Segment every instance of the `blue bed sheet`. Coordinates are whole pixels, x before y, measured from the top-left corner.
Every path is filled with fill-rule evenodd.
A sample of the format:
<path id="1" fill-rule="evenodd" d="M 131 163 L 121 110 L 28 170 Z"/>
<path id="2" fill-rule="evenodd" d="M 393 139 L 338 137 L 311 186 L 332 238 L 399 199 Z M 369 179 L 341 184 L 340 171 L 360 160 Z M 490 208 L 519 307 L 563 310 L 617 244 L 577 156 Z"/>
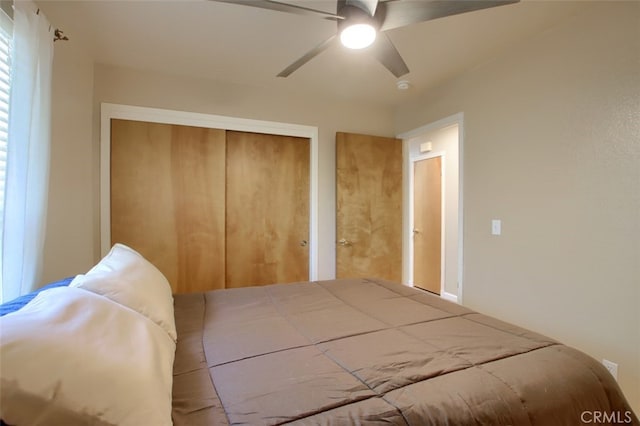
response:
<path id="1" fill-rule="evenodd" d="M 69 277 L 46 285 L 40 288 L 35 291 L 21 296 L 17 298 L 0 305 L 0 317 L 17 310 L 21 308 L 32 300 L 40 292 L 48 289 L 57 287 L 68 286 L 74 277 Z"/>

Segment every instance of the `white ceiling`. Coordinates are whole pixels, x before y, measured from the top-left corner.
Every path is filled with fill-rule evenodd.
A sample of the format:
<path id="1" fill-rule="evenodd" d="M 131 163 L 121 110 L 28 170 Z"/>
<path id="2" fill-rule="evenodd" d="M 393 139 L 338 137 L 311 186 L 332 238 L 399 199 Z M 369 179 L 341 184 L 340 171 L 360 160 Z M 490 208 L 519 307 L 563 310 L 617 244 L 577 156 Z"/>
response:
<path id="1" fill-rule="evenodd" d="M 65 43 L 83 43 L 96 62 L 144 70 L 262 86 L 271 86 L 278 89 L 393 106 L 498 55 L 503 50 L 517 47 L 518 43 L 559 23 L 588 5 L 586 1 L 554 1 L 524 0 L 519 3 L 444 18 L 393 30 L 387 32 L 412 72 L 403 78 L 411 82 L 410 90 L 402 93 L 396 89 L 396 78 L 365 51 L 350 51 L 336 44 L 310 61 L 287 78 L 279 78 L 275 75 L 292 62 L 335 32 L 336 23 L 311 16 L 303 16 L 205 0 L 74 0 L 70 1 L 42 0 L 37 2 L 54 26 L 60 28 L 71 40 Z M 335 0 L 287 0 L 291 3 L 328 11 L 335 11 Z"/>

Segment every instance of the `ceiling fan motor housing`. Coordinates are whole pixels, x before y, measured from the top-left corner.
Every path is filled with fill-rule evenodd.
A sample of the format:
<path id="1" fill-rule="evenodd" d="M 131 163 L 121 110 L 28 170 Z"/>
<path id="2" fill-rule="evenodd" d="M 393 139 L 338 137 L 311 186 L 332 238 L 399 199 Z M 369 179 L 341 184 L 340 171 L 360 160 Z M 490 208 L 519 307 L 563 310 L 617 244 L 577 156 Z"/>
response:
<path id="1" fill-rule="evenodd" d="M 358 24 L 367 24 L 372 26 L 377 31 L 380 26 L 376 19 L 369 14 L 369 12 L 355 5 L 347 4 L 341 7 L 337 14 L 344 18 L 344 19 L 337 21 L 339 34 L 344 28 Z"/>

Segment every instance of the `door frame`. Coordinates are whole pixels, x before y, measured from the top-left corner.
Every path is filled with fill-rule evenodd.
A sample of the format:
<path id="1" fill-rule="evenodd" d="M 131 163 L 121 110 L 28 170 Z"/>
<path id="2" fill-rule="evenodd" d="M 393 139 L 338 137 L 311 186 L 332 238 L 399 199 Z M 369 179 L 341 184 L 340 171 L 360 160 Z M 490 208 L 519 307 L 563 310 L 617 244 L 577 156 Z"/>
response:
<path id="1" fill-rule="evenodd" d="M 441 165 L 440 204 L 441 216 L 440 227 L 441 231 L 440 251 L 441 255 L 440 268 L 440 296 L 445 295 L 445 259 L 446 255 L 445 250 L 445 227 L 446 217 L 445 212 L 446 190 L 446 153 L 441 150 L 436 152 L 431 152 L 415 156 L 410 156 L 409 161 L 409 181 L 408 181 L 410 197 L 408 197 L 409 207 L 409 226 L 411 233 L 411 238 L 409 238 L 408 260 L 410 267 L 407 272 L 406 282 L 411 286 L 415 286 L 414 279 L 414 245 L 413 230 L 415 227 L 415 218 L 414 216 L 415 202 L 414 192 L 415 188 L 415 163 L 426 160 L 441 157 Z"/>
<path id="2" fill-rule="evenodd" d="M 403 154 L 404 162 L 403 171 L 404 175 L 403 198 L 403 282 L 408 285 L 413 272 L 413 265 L 409 256 L 412 236 L 412 221 L 410 215 L 414 215 L 408 201 L 412 200 L 413 186 L 413 176 L 411 149 L 411 140 L 426 134 L 434 132 L 454 125 L 458 125 L 458 228 L 457 251 L 458 260 L 457 265 L 457 294 L 441 291 L 441 297 L 457 303 L 463 304 L 463 247 L 464 239 L 463 228 L 464 222 L 463 217 L 464 207 L 463 202 L 464 198 L 463 194 L 464 182 L 463 176 L 464 142 L 464 113 L 460 112 L 398 135 L 397 137 L 403 140 Z M 446 182 L 443 176 L 443 190 Z M 443 231 L 443 239 L 445 234 Z"/>
<path id="3" fill-rule="evenodd" d="M 319 206 L 318 174 L 319 170 L 319 143 L 317 127 L 286 123 L 241 118 L 172 110 L 126 105 L 121 104 L 101 103 L 100 149 L 100 230 L 101 252 L 102 256 L 106 255 L 112 246 L 111 238 L 110 195 L 110 163 L 111 119 L 119 119 L 177 125 L 211 128 L 306 138 L 310 139 L 310 177 L 309 200 L 309 281 L 318 280 L 319 253 L 318 248 L 319 226 L 318 216 Z"/>

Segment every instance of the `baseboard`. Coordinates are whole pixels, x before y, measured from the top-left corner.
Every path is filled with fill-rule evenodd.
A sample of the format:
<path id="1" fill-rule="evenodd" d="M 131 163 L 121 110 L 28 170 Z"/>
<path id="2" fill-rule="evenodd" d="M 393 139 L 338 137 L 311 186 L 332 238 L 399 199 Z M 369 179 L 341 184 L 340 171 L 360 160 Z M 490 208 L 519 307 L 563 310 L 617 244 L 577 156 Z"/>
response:
<path id="1" fill-rule="evenodd" d="M 445 292 L 443 291 L 441 295 L 442 298 L 449 301 L 456 303 L 458 303 L 458 296 L 451 293 Z"/>

